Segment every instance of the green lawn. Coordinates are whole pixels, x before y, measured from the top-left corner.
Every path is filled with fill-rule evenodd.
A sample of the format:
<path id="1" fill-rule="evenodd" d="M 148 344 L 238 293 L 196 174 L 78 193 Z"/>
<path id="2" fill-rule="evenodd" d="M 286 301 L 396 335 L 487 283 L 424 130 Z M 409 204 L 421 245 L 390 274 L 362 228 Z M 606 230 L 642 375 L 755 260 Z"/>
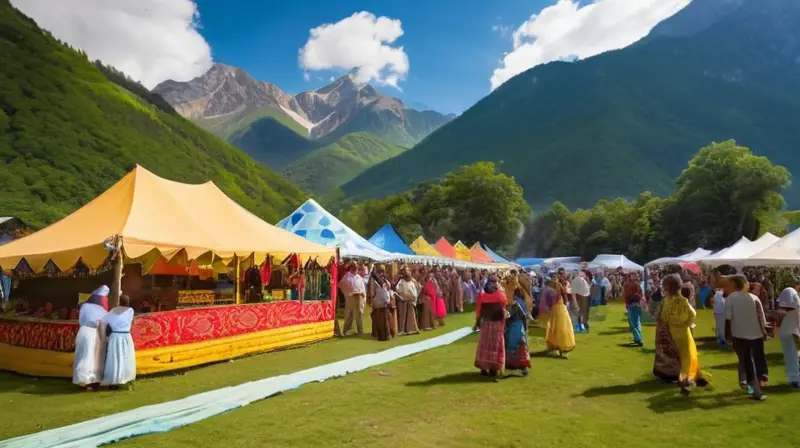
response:
<path id="1" fill-rule="evenodd" d="M 643 349 L 621 347 L 630 341 L 620 305 L 600 309 L 590 334 L 577 335 L 578 346 L 567 361 L 536 353 L 529 378 L 512 377 L 498 383 L 486 382 L 472 366 L 476 336 L 471 336 L 452 345 L 332 381 L 310 385 L 174 431 L 122 441 L 122 445 L 151 447 L 204 446 L 248 447 L 257 446 L 323 446 L 506 447 L 564 446 L 575 447 L 616 446 L 752 446 L 789 447 L 797 444 L 782 437 L 797 424 L 798 398 L 785 384 L 785 375 L 777 341 L 768 344 L 773 386 L 768 388 L 769 399 L 764 404 L 751 401 L 736 386 L 736 357 L 730 352 L 718 349 L 711 336 L 711 316 L 709 310 L 700 311 L 697 333 L 703 369 L 713 374 L 713 388 L 682 398 L 676 388 L 652 379 L 652 342 Z M 134 391 L 90 394 L 76 391 L 66 381 L 36 380 L 8 375 L 0 375 L 0 412 L 6 424 L 0 426 L 0 438 L 19 435 L 232 384 L 313 366 L 443 333 L 439 330 L 385 344 L 357 338 L 323 343 L 305 348 L 257 356 L 170 376 L 138 380 Z M 446 331 L 473 323 L 471 313 L 449 318 Z M 534 328 L 530 340 L 533 352 L 544 349 L 543 328 Z M 653 327 L 645 327 L 646 341 L 653 341 Z M 36 409 L 31 413 L 15 412 L 22 409 Z"/>

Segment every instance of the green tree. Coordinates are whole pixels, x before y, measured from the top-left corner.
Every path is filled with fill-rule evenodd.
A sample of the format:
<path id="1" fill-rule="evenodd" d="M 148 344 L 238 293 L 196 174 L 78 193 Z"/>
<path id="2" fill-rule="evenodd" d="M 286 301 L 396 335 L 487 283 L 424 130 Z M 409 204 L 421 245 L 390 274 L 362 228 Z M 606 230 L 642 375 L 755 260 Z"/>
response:
<path id="1" fill-rule="evenodd" d="M 781 194 L 789 185 L 789 173 L 784 167 L 773 165 L 766 157 L 756 156 L 748 148 L 737 145 L 733 139 L 722 143 L 714 143 L 702 149 L 689 163 L 688 167 L 677 180 L 677 190 L 674 196 L 677 222 L 672 223 L 676 238 L 687 234 L 696 246 L 722 247 L 743 236 L 753 239 L 757 238 L 761 232 L 758 218 L 779 213 L 784 204 Z"/>
<path id="2" fill-rule="evenodd" d="M 450 218 L 449 235 L 455 239 L 471 242 L 479 240 L 492 247 L 505 248 L 513 244 L 517 238 L 522 219 L 530 215 L 531 210 L 524 198 L 522 189 L 513 178 L 497 171 L 493 162 L 480 162 L 473 165 L 461 167 L 456 171 L 445 176 L 442 185 L 446 191 L 447 203 L 451 211 Z"/>

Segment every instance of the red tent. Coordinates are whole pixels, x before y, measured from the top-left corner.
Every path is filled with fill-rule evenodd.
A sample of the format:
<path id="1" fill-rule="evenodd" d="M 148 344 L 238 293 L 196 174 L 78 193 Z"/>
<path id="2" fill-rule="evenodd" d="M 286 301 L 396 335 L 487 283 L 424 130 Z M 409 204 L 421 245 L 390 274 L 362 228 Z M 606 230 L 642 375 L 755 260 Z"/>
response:
<path id="1" fill-rule="evenodd" d="M 440 253 L 444 256 L 450 258 L 456 258 L 457 254 L 456 250 L 443 236 L 434 244 L 434 248 Z"/>

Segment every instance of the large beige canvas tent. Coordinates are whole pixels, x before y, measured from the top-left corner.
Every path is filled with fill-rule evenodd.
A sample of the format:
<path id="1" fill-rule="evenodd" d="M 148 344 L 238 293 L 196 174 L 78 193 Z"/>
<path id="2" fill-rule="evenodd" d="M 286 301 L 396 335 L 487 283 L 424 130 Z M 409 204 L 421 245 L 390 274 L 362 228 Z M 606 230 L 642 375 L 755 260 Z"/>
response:
<path id="1" fill-rule="evenodd" d="M 213 258 L 227 260 L 234 256 L 264 258 L 267 253 L 277 258 L 297 254 L 303 260 L 318 258 L 321 264 L 326 264 L 335 254 L 335 249 L 320 245 L 268 224 L 233 201 L 211 182 L 195 185 L 174 182 L 159 177 L 138 165 L 133 171 L 88 204 L 56 223 L 38 232 L 0 247 L 0 266 L 7 271 L 16 268 L 23 258 L 34 272 L 41 272 L 51 260 L 60 270 L 68 270 L 81 260 L 92 269 L 101 266 L 109 256 L 109 241 L 120 241 L 125 259 L 156 258 L 160 255 L 169 260 L 179 254 L 189 260 L 204 258 L 210 263 Z"/>

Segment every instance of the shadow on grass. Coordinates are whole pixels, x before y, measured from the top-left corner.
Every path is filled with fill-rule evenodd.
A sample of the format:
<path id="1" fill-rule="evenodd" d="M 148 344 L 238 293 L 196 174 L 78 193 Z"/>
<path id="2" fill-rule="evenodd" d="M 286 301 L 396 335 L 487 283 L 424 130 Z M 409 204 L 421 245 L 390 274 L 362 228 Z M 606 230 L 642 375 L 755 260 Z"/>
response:
<path id="1" fill-rule="evenodd" d="M 730 346 L 726 347 L 720 346 L 715 337 L 706 337 L 695 339 L 697 351 L 712 351 L 726 353 L 734 353 Z"/>
<path id="2" fill-rule="evenodd" d="M 648 406 L 653 412 L 660 413 L 679 412 L 693 409 L 710 410 L 715 410 L 728 407 L 748 405 L 758 405 L 758 402 L 754 400 L 748 395 L 739 390 L 716 394 L 704 393 L 702 389 L 698 389 L 689 396 L 681 396 L 679 390 L 673 386 L 671 390 L 663 392 L 648 398 Z M 767 395 L 779 395 L 796 393 L 789 386 L 784 387 L 771 387 L 766 392 Z"/>
<path id="3" fill-rule="evenodd" d="M 455 385 L 460 384 L 483 383 L 491 381 L 485 377 L 482 377 L 477 370 L 475 371 L 461 372 L 435 377 L 422 381 L 407 382 L 405 385 L 411 387 L 427 387 L 439 385 Z"/>
<path id="4" fill-rule="evenodd" d="M 772 352 L 765 355 L 768 365 L 773 366 L 784 366 L 783 358 L 783 354 L 781 353 Z M 713 366 L 711 366 L 712 369 L 727 370 L 738 370 L 738 361 L 736 362 L 729 363 Z"/>
<path id="5" fill-rule="evenodd" d="M 597 334 L 603 336 L 619 335 L 624 334 L 630 333 L 630 329 L 627 327 L 614 327 L 609 330 L 603 331 L 598 332 Z"/>
<path id="6" fill-rule="evenodd" d="M 658 391 L 671 386 L 659 379 L 650 377 L 645 377 L 634 383 L 618 385 L 599 387 L 587 389 L 575 397 L 580 397 L 593 398 L 607 396 L 621 395 L 633 393 L 650 392 Z"/>
<path id="7" fill-rule="evenodd" d="M 20 393 L 28 395 L 45 395 L 49 396 L 58 395 L 70 395 L 80 393 L 87 393 L 85 389 L 75 385 L 69 379 L 32 377 L 9 372 L 2 372 L 0 375 L 0 393 Z"/>

